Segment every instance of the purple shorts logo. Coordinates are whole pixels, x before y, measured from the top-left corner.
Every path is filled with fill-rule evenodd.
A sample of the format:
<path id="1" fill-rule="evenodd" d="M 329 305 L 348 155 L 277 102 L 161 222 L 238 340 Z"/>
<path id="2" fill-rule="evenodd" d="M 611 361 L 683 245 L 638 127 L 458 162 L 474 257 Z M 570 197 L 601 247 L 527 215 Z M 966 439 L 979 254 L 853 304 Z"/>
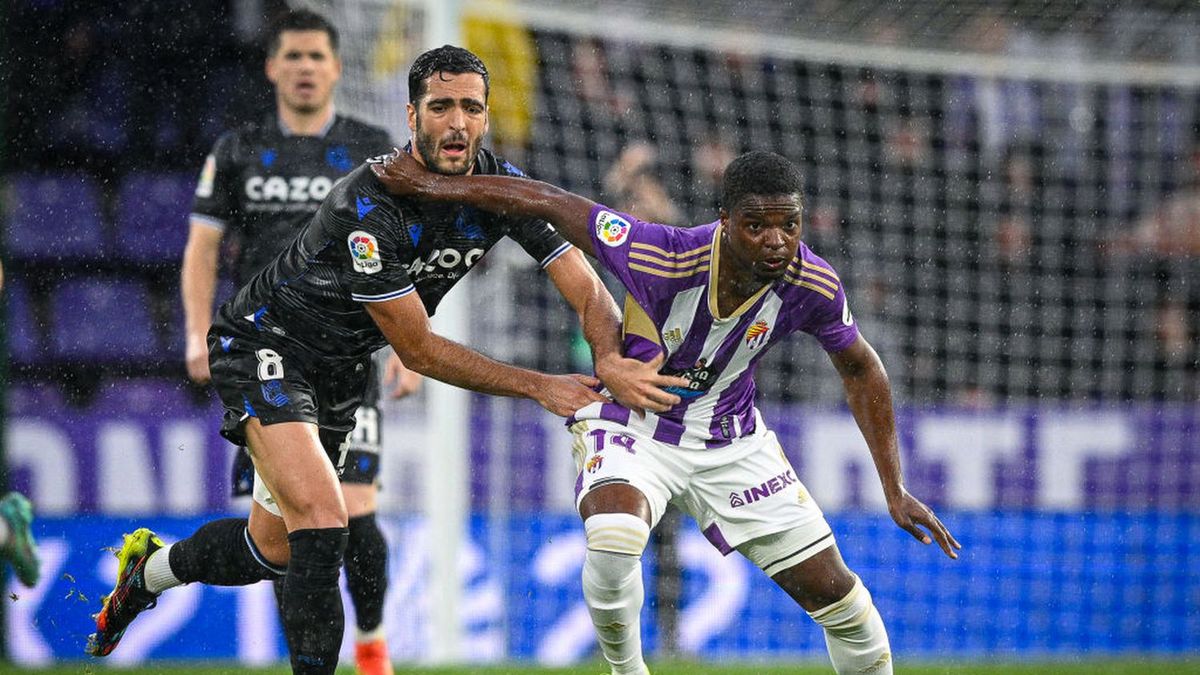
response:
<path id="1" fill-rule="evenodd" d="M 782 490 L 785 486 L 796 483 L 797 479 L 790 468 L 789 470 L 760 484 L 744 490 L 740 493 L 736 492 L 730 492 L 730 507 L 738 508 L 775 494 Z"/>

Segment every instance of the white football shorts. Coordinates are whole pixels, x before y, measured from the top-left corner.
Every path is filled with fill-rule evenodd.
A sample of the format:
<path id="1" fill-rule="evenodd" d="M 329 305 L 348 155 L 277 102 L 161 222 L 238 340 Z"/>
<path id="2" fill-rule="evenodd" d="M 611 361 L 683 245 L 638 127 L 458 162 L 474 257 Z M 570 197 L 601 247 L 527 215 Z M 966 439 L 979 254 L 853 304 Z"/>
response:
<path id="1" fill-rule="evenodd" d="M 725 555 L 737 549 L 769 575 L 798 563 L 834 544 L 832 532 L 821 511 L 788 462 L 777 439 L 759 418 L 755 434 L 734 440 L 729 446 L 713 449 L 686 449 L 658 442 L 619 423 L 602 420 L 581 421 L 572 426 L 574 455 L 579 473 L 576 483 L 576 508 L 589 491 L 605 485 L 621 483 L 632 485 L 646 496 L 651 509 L 651 527 L 656 526 L 670 502 L 695 519 L 710 542 Z"/>

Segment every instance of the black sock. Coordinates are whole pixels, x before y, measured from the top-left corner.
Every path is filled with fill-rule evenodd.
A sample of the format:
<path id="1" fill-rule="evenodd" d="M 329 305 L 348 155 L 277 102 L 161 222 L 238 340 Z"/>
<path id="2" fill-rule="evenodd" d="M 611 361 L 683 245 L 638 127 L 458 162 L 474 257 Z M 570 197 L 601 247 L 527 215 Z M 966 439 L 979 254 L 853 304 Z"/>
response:
<path id="1" fill-rule="evenodd" d="M 241 586 L 281 576 L 283 569 L 268 562 L 256 548 L 247 533 L 248 519 L 229 518 L 209 522 L 202 526 L 190 537 L 174 544 L 169 551 L 169 563 L 173 574 L 184 583 L 199 582 L 210 585 L 223 586 Z"/>
<path id="2" fill-rule="evenodd" d="M 354 605 L 357 628 L 363 632 L 370 632 L 379 627 L 382 622 L 386 590 L 388 585 L 387 570 L 387 544 L 377 524 L 374 512 L 349 519 L 349 543 L 346 551 L 345 564 L 348 588 Z"/>
<path id="3" fill-rule="evenodd" d="M 276 601 L 276 606 L 281 627 L 285 621 L 283 610 L 286 584 L 284 575 L 272 580 L 273 591 Z"/>
<path id="4" fill-rule="evenodd" d="M 297 675 L 331 675 L 336 669 L 344 626 L 344 614 L 338 582 L 348 536 L 347 528 L 293 530 L 288 536 L 291 552 L 283 595 L 284 632 L 288 642 L 293 672 Z"/>

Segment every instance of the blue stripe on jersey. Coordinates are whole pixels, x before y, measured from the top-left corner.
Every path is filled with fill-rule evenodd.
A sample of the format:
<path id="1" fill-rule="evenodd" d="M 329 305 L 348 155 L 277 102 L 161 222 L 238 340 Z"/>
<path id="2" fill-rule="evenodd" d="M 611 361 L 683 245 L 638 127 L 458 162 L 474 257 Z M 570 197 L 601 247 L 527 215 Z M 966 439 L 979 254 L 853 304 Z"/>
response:
<path id="1" fill-rule="evenodd" d="M 570 249 L 572 245 L 569 242 L 565 242 L 557 248 L 545 258 L 541 261 L 540 266 L 543 269 Z"/>
<path id="2" fill-rule="evenodd" d="M 398 290 L 375 295 L 363 295 L 351 293 L 352 300 L 359 302 L 379 302 L 399 298 L 407 295 L 415 291 L 415 286 L 411 285 Z"/>

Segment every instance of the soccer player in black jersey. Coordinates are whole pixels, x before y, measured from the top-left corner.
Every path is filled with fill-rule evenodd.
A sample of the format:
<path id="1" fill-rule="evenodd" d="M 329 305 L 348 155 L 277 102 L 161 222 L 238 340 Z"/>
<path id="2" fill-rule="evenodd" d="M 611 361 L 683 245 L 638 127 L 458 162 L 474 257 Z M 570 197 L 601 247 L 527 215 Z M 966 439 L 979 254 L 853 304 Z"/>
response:
<path id="1" fill-rule="evenodd" d="M 336 582 L 347 538 L 345 505 L 337 486 L 338 448 L 350 430 L 365 387 L 366 359 L 389 342 L 407 366 L 443 381 L 485 393 L 532 398 L 554 414 L 566 416 L 590 402 L 607 400 L 591 388 L 602 382 L 613 396 L 635 410 L 665 411 L 680 400 L 662 388 L 687 384 L 680 378 L 656 374 L 657 366 L 621 357 L 617 306 L 585 259 L 542 220 L 504 217 L 455 204 L 425 204 L 390 196 L 367 162 L 335 185 L 317 213 L 278 257 L 221 307 L 207 336 L 212 382 L 226 407 L 223 435 L 249 447 L 261 482 L 249 519 L 228 519 L 206 524 L 191 537 L 168 547 L 146 528 L 131 534 L 121 550 L 117 584 L 98 617 L 89 652 L 109 654 L 135 616 L 155 603 L 158 593 L 175 585 L 197 581 L 214 585 L 240 585 L 284 575 L 283 616 L 295 673 L 331 673 L 335 670 L 344 619 Z M 428 318 L 448 290 L 496 243 L 507 235 L 537 260 L 578 315 L 594 354 L 597 376 L 549 375 L 499 363 L 431 332 Z M 487 70 L 477 57 L 463 49 L 447 46 L 420 55 L 410 71 L 408 118 L 415 157 L 437 172 L 521 175 L 517 169 L 480 147 L 487 130 Z"/>
<path id="2" fill-rule="evenodd" d="M 314 215 L 336 181 L 363 159 L 393 146 L 387 131 L 336 113 L 333 94 L 340 72 L 337 30 L 320 15 L 300 9 L 284 15 L 271 26 L 266 72 L 275 89 L 276 107 L 268 116 L 222 135 L 205 162 L 197 188 L 181 276 L 181 286 L 186 326 L 186 363 L 190 379 L 202 385 L 210 380 L 206 336 L 211 325 L 219 255 L 227 233 L 233 241 L 232 276 L 240 286 L 274 259 Z M 356 414 L 356 422 L 339 475 L 348 515 L 349 538 L 345 558 L 347 585 L 354 605 L 356 624 L 355 661 L 360 675 L 389 675 L 392 671 L 384 637 L 383 612 L 387 583 L 387 545 L 375 518 L 381 443 L 378 403 L 381 382 L 369 367 L 366 394 Z M 249 453 L 241 447 L 234 457 L 232 487 L 235 498 L 252 494 L 255 476 Z M 393 394 L 402 393 L 413 381 L 395 356 L 388 362 L 388 375 L 403 383 Z M 282 582 L 275 581 L 277 599 L 282 599 Z"/>

